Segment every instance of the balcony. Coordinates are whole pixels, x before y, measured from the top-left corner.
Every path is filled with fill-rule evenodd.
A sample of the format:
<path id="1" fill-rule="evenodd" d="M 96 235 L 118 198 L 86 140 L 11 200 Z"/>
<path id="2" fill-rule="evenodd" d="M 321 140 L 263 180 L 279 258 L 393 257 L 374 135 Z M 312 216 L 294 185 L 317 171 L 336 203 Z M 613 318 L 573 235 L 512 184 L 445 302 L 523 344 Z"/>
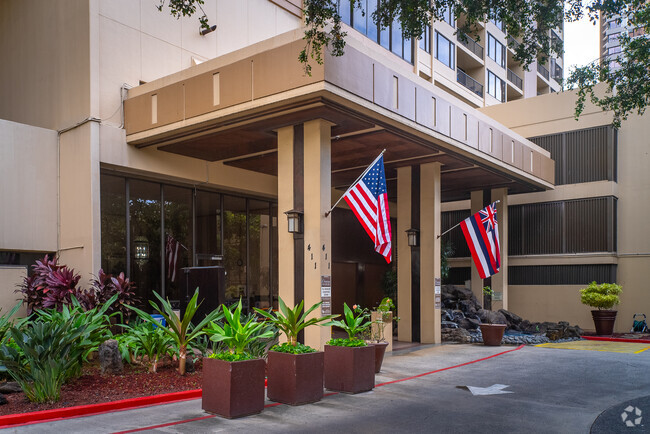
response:
<path id="1" fill-rule="evenodd" d="M 519 42 L 511 36 L 509 35 L 508 34 L 507 39 L 508 47 L 514 50 L 517 50 L 521 44 L 520 42 Z"/>
<path id="2" fill-rule="evenodd" d="M 458 42 L 470 50 L 474 54 L 481 59 L 484 59 L 484 47 L 479 44 L 473 39 L 464 33 L 458 31 L 457 38 Z"/>
<path id="3" fill-rule="evenodd" d="M 511 70 L 507 68 L 507 79 L 517 87 L 518 89 L 523 90 L 523 80 L 516 74 Z"/>
<path id="4" fill-rule="evenodd" d="M 542 75 L 546 80 L 549 80 L 550 76 L 548 69 L 547 69 L 542 65 L 538 63 L 537 65 L 537 69 L 538 73 Z"/>
<path id="5" fill-rule="evenodd" d="M 552 61 L 551 70 L 551 77 L 557 81 L 561 81 L 563 78 L 563 69 L 557 63 L 553 62 Z"/>
<path id="6" fill-rule="evenodd" d="M 459 69 L 457 72 L 457 82 L 461 84 L 468 89 L 483 99 L 483 85 L 471 77 L 461 70 Z"/>

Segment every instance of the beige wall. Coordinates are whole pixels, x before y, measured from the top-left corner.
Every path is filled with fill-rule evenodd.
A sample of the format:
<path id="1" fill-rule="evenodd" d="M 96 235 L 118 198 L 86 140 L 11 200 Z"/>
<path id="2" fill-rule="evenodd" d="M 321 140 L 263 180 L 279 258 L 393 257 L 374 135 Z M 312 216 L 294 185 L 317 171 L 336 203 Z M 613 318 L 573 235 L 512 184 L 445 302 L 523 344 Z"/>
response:
<path id="1" fill-rule="evenodd" d="M 57 247 L 57 212 L 58 206 L 57 193 L 57 133 L 51 130 L 0 120 L 0 173 L 2 177 L 0 184 L 0 250 L 55 251 Z"/>
<path id="2" fill-rule="evenodd" d="M 89 25 L 88 20 L 89 8 L 87 2 L 72 0 L 43 1 L 38 0 L 5 0 L 0 3 L 0 52 L 4 54 L 0 67 L 0 118 L 56 130 L 73 124 L 87 117 L 89 110 L 90 78 L 89 71 Z"/>
<path id="3" fill-rule="evenodd" d="M 0 266 L 0 315 L 4 315 L 14 308 L 21 296 L 13 291 L 17 289 L 16 285 L 20 284 L 26 275 L 27 269 L 25 266 Z M 18 310 L 15 317 L 22 317 L 27 314 L 24 306 Z"/>
<path id="4" fill-rule="evenodd" d="M 650 267 L 650 229 L 645 222 L 645 217 L 650 210 L 650 156 L 647 151 L 647 139 L 650 135 L 650 123 L 647 116 L 632 115 L 622 125 L 618 132 L 618 182 L 603 181 L 573 185 L 559 186 L 553 191 L 514 196 L 510 197 L 510 204 L 613 195 L 617 197 L 617 231 L 618 237 L 617 252 L 613 254 L 553 255 L 522 257 L 510 257 L 511 265 L 547 264 L 551 265 L 576 264 L 617 263 L 617 281 L 623 288 L 616 327 L 616 332 L 630 331 L 633 313 L 650 313 L 650 299 L 647 295 L 647 271 Z M 575 95 L 572 91 L 547 95 L 486 108 L 481 111 L 526 137 L 555 133 L 610 124 L 611 116 L 590 104 L 586 105 L 585 112 L 577 122 L 574 118 Z M 561 285 L 557 286 L 510 286 L 510 310 L 530 320 L 565 320 L 575 323 L 586 329 L 594 329 L 590 314 L 590 308 L 580 303 L 578 289 L 584 286 Z"/>

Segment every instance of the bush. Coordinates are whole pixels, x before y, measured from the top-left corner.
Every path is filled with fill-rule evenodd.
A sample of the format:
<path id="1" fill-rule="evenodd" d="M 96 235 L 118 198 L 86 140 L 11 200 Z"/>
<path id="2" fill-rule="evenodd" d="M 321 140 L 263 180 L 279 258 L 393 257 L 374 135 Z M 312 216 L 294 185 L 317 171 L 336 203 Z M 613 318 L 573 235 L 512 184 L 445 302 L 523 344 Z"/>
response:
<path id="1" fill-rule="evenodd" d="M 614 283 L 606 283 L 598 284 L 595 282 L 590 283 L 588 287 L 580 290 L 581 296 L 581 302 L 586 305 L 602 310 L 608 310 L 620 303 L 619 293 L 622 293 L 622 287 Z"/>
<path id="2" fill-rule="evenodd" d="M 174 342 L 172 338 L 159 327 L 150 322 L 137 321 L 133 326 L 126 326 L 126 334 L 128 341 L 128 347 L 135 361 L 140 356 L 146 356 L 149 370 L 151 372 L 157 372 L 158 362 L 166 356 L 171 357 L 174 353 Z"/>

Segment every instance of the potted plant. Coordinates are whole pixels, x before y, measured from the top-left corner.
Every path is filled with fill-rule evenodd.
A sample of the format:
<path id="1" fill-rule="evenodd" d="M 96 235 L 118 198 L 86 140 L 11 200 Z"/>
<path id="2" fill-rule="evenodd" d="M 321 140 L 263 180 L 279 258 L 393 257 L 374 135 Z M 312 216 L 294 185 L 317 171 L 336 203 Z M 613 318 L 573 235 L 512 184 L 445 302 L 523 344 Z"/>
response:
<path id="1" fill-rule="evenodd" d="M 481 323 L 479 326 L 481 330 L 484 345 L 489 346 L 500 346 L 502 341 L 507 324 Z M 482 290 L 484 295 L 487 299 L 491 300 L 494 293 L 490 286 L 485 286 Z"/>
<path id="2" fill-rule="evenodd" d="M 386 351 L 391 348 L 392 340 L 392 327 L 394 303 L 390 297 L 385 297 L 381 302 L 375 311 L 371 311 L 371 326 L 369 336 L 369 343 L 375 346 L 375 373 L 379 373 L 381 368 Z M 388 332 L 385 331 L 388 325 Z"/>
<path id="3" fill-rule="evenodd" d="M 371 322 L 366 313 L 362 312 L 354 313 L 346 303 L 344 303 L 344 317 L 342 321 L 331 321 L 323 325 L 339 327 L 348 333 L 348 338 L 332 339 L 325 345 L 324 378 L 325 388 L 332 390 L 350 393 L 357 393 L 372 390 L 374 386 L 375 365 L 374 367 L 375 351 L 374 346 L 368 346 L 366 342 L 357 336 L 371 326 Z"/>
<path id="4" fill-rule="evenodd" d="M 262 333 L 258 332 L 266 325 L 264 321 L 260 322 L 251 317 L 242 325 L 241 318 L 242 303 L 240 299 L 237 305 L 229 307 L 222 305 L 224 320 L 223 326 L 214 322 L 211 326 L 211 341 L 223 343 L 228 350 L 218 351 L 203 359 L 203 383 L 202 406 L 203 410 L 228 418 L 235 418 L 262 412 L 264 406 L 264 393 L 265 363 L 264 358 L 256 358 L 245 351 L 246 347 L 255 340 L 274 336 L 272 329 Z"/>
<path id="5" fill-rule="evenodd" d="M 591 311 L 595 326 L 597 335 L 612 335 L 614 327 L 617 311 L 611 309 L 616 305 L 620 303 L 619 295 L 622 291 L 622 287 L 614 283 L 607 283 L 597 284 L 595 281 L 590 283 L 587 287 L 580 290 L 581 296 L 581 303 L 598 309 Z"/>
<path id="6" fill-rule="evenodd" d="M 319 302 L 303 313 L 304 300 L 292 309 L 287 307 L 281 298 L 279 298 L 279 312 L 270 312 L 255 308 L 255 311 L 267 319 L 285 334 L 287 342 L 280 345 L 274 345 L 268 353 L 267 362 L 267 396 L 269 400 L 285 403 L 291 405 L 299 405 L 318 401 L 323 398 L 324 353 L 298 342 L 298 335 L 300 331 L 309 326 L 318 324 L 336 317 L 336 315 L 330 315 L 308 319 L 308 315 L 322 304 Z"/>

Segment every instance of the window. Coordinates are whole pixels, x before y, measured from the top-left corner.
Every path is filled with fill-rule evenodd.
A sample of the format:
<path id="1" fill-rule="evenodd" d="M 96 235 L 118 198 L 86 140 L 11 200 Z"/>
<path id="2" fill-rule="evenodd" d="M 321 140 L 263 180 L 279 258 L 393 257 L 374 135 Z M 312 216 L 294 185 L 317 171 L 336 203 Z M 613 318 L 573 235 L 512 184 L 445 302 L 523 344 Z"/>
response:
<path id="1" fill-rule="evenodd" d="M 493 10 L 490 12 L 494 15 L 490 20 L 499 30 L 503 31 L 503 23 L 499 15 L 498 11 Z"/>
<path id="2" fill-rule="evenodd" d="M 453 11 L 450 7 L 448 7 L 443 11 L 442 18 L 443 16 L 443 21 L 449 24 L 450 26 L 455 27 L 455 19 Z"/>
<path id="3" fill-rule="evenodd" d="M 441 33 L 436 32 L 436 58 L 441 62 L 452 69 L 455 69 L 455 44 L 451 42 L 446 38 L 440 34 Z"/>
<path id="4" fill-rule="evenodd" d="M 488 32 L 488 56 L 497 63 L 501 67 L 505 68 L 505 60 L 506 58 L 504 45 L 497 41 L 495 37 Z"/>
<path id="5" fill-rule="evenodd" d="M 426 26 L 424 30 L 424 32 L 421 36 L 419 41 L 419 45 L 420 49 L 421 49 L 428 53 L 431 53 L 431 26 Z"/>
<path id="6" fill-rule="evenodd" d="M 608 49 L 608 55 L 617 54 L 621 52 L 621 48 L 620 46 L 616 46 Z"/>
<path id="7" fill-rule="evenodd" d="M 618 40 L 620 36 L 620 32 L 618 33 L 612 34 L 608 36 L 608 42 L 610 43 L 618 41 Z"/>
<path id="8" fill-rule="evenodd" d="M 373 22 L 372 15 L 377 8 L 378 0 L 360 0 L 360 8 L 354 6 L 358 2 L 352 2 L 349 0 L 338 0 L 338 10 L 342 21 L 372 40 L 379 44 L 410 63 L 413 63 L 413 48 L 412 39 L 403 39 L 401 26 L 398 19 L 395 19 L 389 28 L 380 30 L 378 25 Z"/>
<path id="9" fill-rule="evenodd" d="M 499 101 L 504 103 L 505 99 L 505 85 L 504 81 L 497 77 L 495 74 L 488 70 L 488 93 Z"/>

